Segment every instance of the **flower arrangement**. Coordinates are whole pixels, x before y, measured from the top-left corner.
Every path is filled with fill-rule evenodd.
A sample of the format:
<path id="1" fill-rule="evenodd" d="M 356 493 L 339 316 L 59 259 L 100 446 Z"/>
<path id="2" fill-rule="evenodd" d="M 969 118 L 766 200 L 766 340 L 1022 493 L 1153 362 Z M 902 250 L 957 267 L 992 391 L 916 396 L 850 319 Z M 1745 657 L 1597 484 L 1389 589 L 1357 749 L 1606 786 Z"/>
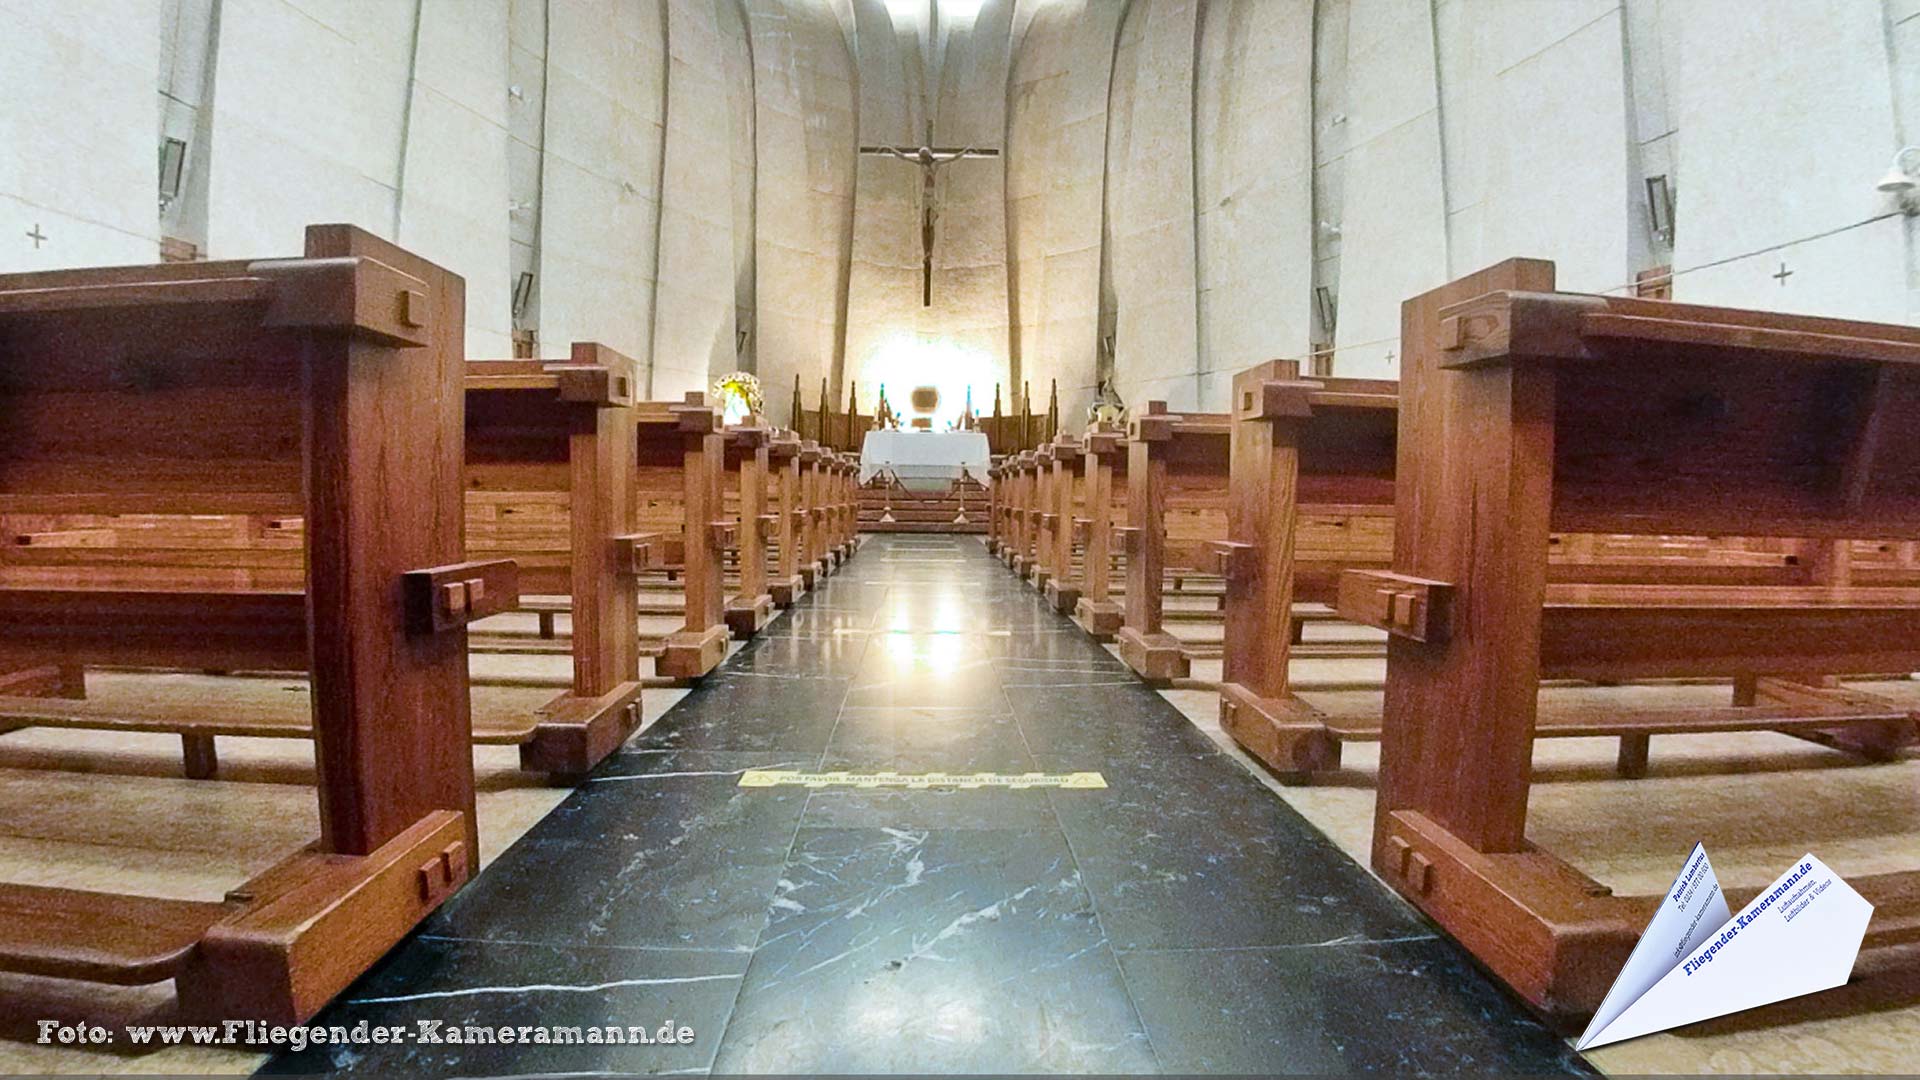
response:
<path id="1" fill-rule="evenodd" d="M 713 384 L 712 391 L 723 407 L 725 423 L 730 425 L 751 422 L 759 417 L 764 407 L 764 398 L 759 380 L 752 373 L 736 371 L 719 377 Z"/>

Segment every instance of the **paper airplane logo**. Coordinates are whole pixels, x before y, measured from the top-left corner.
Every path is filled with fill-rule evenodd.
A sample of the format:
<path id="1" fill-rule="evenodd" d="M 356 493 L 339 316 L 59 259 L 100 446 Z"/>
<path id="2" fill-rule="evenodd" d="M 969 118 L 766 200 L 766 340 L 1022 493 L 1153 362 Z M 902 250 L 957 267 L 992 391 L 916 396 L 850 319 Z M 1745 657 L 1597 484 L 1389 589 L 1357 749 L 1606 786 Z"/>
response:
<path id="1" fill-rule="evenodd" d="M 1874 908 L 1813 854 L 1805 855 L 1736 914 L 1730 911 L 1703 846 L 1696 845 L 1576 1048 L 1583 1050 L 1842 985 L 1849 977 Z"/>

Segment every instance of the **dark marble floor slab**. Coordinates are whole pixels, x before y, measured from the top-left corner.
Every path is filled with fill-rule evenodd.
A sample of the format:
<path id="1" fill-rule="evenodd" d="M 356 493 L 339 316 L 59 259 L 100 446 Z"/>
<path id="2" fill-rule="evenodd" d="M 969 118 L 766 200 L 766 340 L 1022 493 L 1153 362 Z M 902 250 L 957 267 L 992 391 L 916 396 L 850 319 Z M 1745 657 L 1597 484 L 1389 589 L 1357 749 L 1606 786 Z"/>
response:
<path id="1" fill-rule="evenodd" d="M 1121 665 L 985 554 L 976 538 L 877 538 L 620 751 L 325 1013 L 324 1022 L 691 1026 L 692 1045 L 407 1045 L 282 1056 L 269 1070 L 434 1076 L 629 1075 L 669 1072 L 1580 1072 L 1584 1065 L 1421 920 Z M 741 788 L 740 775 L 751 768 L 1008 774 L 1099 771 L 1103 790 L 941 785 L 922 790 L 829 784 Z"/>
<path id="2" fill-rule="evenodd" d="M 1105 762 L 1106 789 L 1053 791 L 1052 802 L 1117 948 L 1226 948 L 1307 944 L 1404 936 L 1424 925 L 1416 914 L 1223 754 L 1167 754 L 1152 760 Z M 1084 757 L 1036 754 L 1042 771 L 1071 771 Z"/>
<path id="3" fill-rule="evenodd" d="M 928 1072 L 1152 1072 L 1155 1060 L 1071 855 L 1057 832 L 983 833 L 888 829 L 807 829 L 802 833 L 716 1063 L 717 1071 Z"/>
<path id="4" fill-rule="evenodd" d="M 982 772 L 1027 772 L 1036 767 L 1022 736 L 1020 724 L 1010 711 L 959 706 L 903 705 L 888 707 L 850 707 L 843 710 L 826 752 L 825 763 L 831 768 L 882 768 Z"/>
<path id="5" fill-rule="evenodd" d="M 1121 953 L 1120 960 L 1164 1069 L 1176 1073 L 1483 1075 L 1596 1074 L 1561 1040 L 1520 1010 L 1453 946 L 1426 933 L 1384 942 L 1331 947 Z"/>
<path id="6" fill-rule="evenodd" d="M 764 922 L 766 893 L 778 879 L 807 797 L 801 788 L 742 789 L 741 772 L 751 768 L 810 768 L 817 759 L 805 756 L 682 751 L 671 753 L 629 752 L 610 758 L 586 784 L 486 870 L 484 888 L 465 888 L 425 924 L 428 933 L 483 941 L 746 950 L 752 946 Z"/>
<path id="7" fill-rule="evenodd" d="M 1012 711 L 1019 717 L 1030 748 L 1037 754 L 1077 755 L 1124 763 L 1148 762 L 1167 754 L 1216 755 L 1217 747 L 1159 694 L 1137 680 L 1121 681 L 1102 674 L 1085 680 L 1098 685 L 1002 685 Z M 1228 760 L 1216 766 L 1224 775 L 1245 775 L 1237 766 Z M 1023 674 L 1037 682 L 1046 676 L 1029 671 Z"/>
<path id="8" fill-rule="evenodd" d="M 642 749 L 692 749 L 722 751 L 775 751 L 818 754 L 824 750 L 853 680 L 849 677 L 747 672 L 736 674 L 726 668 L 707 677 L 701 686 L 628 744 Z M 767 677 L 780 674 L 797 677 Z"/>
<path id="9" fill-rule="evenodd" d="M 712 1064 L 750 957 L 740 953 L 670 952 L 488 943 L 419 936 L 399 948 L 312 1021 L 317 1025 L 353 1027 L 360 1023 L 404 1027 L 409 1039 L 403 1044 L 313 1047 L 276 1058 L 261 1072 L 272 1075 L 328 1072 L 343 1075 L 427 1077 L 515 1076 L 530 1073 L 641 1075 L 705 1070 Z M 601 1039 L 641 1035 L 658 1040 L 663 1026 L 670 1026 L 673 1043 L 589 1043 L 587 1029 L 598 1028 Z M 514 1043 L 465 1042 L 467 1026 L 490 1029 L 496 1041 L 501 1027 L 515 1028 Z M 547 1038 L 582 1039 L 579 1043 L 520 1044 L 519 1026 L 552 1028 Z M 682 1041 L 681 1027 L 691 1028 L 691 1041 Z"/>

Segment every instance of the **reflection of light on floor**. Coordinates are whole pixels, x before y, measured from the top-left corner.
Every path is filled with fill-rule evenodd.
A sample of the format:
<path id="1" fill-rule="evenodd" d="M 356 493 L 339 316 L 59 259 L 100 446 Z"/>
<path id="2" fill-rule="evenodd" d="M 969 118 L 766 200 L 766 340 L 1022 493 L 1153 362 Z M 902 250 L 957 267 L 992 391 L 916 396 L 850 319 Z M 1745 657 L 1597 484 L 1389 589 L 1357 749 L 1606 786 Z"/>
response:
<path id="1" fill-rule="evenodd" d="M 885 647 L 889 658 L 902 667 L 911 666 L 917 671 L 939 676 L 951 675 L 958 670 L 965 651 L 965 637 L 955 632 L 913 632 L 896 630 L 885 634 Z"/>
<path id="2" fill-rule="evenodd" d="M 964 606 L 960 598 L 955 596 L 943 596 L 931 602 L 921 601 L 896 604 L 888 614 L 888 630 L 894 632 L 917 631 L 944 634 L 956 634 L 964 632 L 965 624 Z"/>
<path id="3" fill-rule="evenodd" d="M 849 1003 L 849 1029 L 857 1035 L 875 1039 L 898 1039 L 909 1030 L 943 1043 L 981 1044 L 989 1034 L 989 1020 L 964 991 L 943 1001 L 902 1001 L 904 988 L 885 980 L 871 980 L 863 986 L 864 993 Z M 956 994 L 956 987 L 948 984 L 935 991 L 943 996 Z"/>

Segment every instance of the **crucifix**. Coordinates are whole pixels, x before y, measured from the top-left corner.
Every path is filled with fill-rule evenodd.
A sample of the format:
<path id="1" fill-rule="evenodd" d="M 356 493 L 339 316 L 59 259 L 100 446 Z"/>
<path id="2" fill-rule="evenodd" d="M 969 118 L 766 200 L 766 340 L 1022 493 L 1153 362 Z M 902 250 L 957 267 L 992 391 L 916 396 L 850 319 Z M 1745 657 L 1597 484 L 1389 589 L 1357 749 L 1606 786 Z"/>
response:
<path id="1" fill-rule="evenodd" d="M 41 232 L 39 224 L 37 222 L 25 235 L 32 239 L 36 250 L 40 247 L 41 243 L 49 238 Z"/>
<path id="2" fill-rule="evenodd" d="M 886 145 L 858 147 L 862 155 L 890 156 L 917 166 L 922 170 L 921 201 L 923 293 L 923 307 L 931 307 L 932 260 L 936 219 L 936 184 L 938 169 L 956 160 L 971 158 L 998 158 L 999 149 L 967 147 L 934 147 L 925 145 L 915 148 Z"/>
<path id="3" fill-rule="evenodd" d="M 1783 288 L 1787 283 L 1785 279 L 1795 273 L 1782 261 L 1777 272 L 1769 276 L 1776 279 Z"/>

